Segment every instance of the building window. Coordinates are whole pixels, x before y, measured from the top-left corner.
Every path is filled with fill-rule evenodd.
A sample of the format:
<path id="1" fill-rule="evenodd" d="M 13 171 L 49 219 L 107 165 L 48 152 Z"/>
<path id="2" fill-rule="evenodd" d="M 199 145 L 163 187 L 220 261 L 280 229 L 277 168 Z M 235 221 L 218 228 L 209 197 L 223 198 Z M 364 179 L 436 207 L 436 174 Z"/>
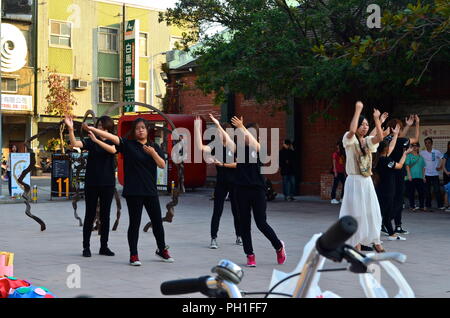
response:
<path id="1" fill-rule="evenodd" d="M 1 79 L 2 83 L 1 88 L 2 92 L 9 93 L 17 93 L 18 89 L 17 79 L 13 78 L 6 78 L 2 77 Z"/>
<path id="2" fill-rule="evenodd" d="M 67 47 L 71 48 L 71 26 L 70 22 L 51 21 L 50 40 L 50 44 L 60 46 Z"/>
<path id="3" fill-rule="evenodd" d="M 99 87 L 99 101 L 102 102 L 115 102 L 119 101 L 120 91 L 120 83 L 119 81 L 109 80 L 100 80 Z"/>
<path id="4" fill-rule="evenodd" d="M 147 46 L 148 34 L 146 33 L 140 33 L 139 38 L 139 43 L 140 57 L 144 57 L 148 56 Z"/>
<path id="5" fill-rule="evenodd" d="M 145 82 L 140 82 L 139 85 L 139 98 L 138 102 L 147 103 L 147 83 Z"/>
<path id="6" fill-rule="evenodd" d="M 117 53 L 118 51 L 118 31 L 119 30 L 111 28 L 101 27 L 99 28 L 98 37 L 98 46 L 100 51 L 111 52 Z"/>

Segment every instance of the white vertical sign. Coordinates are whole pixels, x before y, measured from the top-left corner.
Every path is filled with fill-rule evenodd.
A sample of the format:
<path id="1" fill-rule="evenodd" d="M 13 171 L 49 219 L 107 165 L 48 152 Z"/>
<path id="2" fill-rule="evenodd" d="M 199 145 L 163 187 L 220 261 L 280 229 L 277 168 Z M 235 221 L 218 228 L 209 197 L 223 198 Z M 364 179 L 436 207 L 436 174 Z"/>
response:
<path id="1" fill-rule="evenodd" d="M 11 194 L 13 197 L 17 196 L 21 196 L 24 192 L 22 187 L 17 182 L 19 178 L 22 173 L 30 164 L 30 153 L 10 153 L 11 180 Z M 23 180 L 24 183 L 30 184 L 30 171 Z"/>

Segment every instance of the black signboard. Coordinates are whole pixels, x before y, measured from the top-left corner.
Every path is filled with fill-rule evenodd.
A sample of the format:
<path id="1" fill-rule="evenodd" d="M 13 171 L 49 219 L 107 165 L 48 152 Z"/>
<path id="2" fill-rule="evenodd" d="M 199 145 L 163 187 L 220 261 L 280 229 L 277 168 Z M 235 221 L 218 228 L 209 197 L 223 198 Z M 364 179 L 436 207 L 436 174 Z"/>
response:
<path id="1" fill-rule="evenodd" d="M 51 197 L 69 197 L 71 192 L 70 181 L 70 173 L 71 169 L 70 164 L 70 157 L 66 154 L 52 154 L 52 163 L 51 186 Z"/>

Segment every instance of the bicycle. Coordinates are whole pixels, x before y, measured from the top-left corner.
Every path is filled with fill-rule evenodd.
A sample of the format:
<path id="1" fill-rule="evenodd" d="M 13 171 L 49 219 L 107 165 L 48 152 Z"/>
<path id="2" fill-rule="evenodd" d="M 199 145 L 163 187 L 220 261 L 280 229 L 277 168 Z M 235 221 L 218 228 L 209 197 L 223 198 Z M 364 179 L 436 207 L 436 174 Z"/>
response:
<path id="1" fill-rule="evenodd" d="M 399 270 L 389 261 L 392 260 L 403 264 L 406 260 L 406 255 L 399 253 L 370 253 L 365 255 L 345 243 L 357 230 L 357 222 L 352 216 L 345 216 L 332 225 L 323 235 L 315 234 L 305 246 L 302 257 L 293 274 L 285 273 L 275 270 L 273 272 L 270 290 L 266 292 L 243 292 L 237 286 L 242 280 L 244 273 L 241 267 L 228 260 L 221 260 L 217 266 L 213 267 L 212 271 L 216 276 L 203 276 L 195 278 L 167 281 L 161 284 L 161 292 L 165 295 L 175 295 L 199 292 L 208 297 L 221 298 L 241 298 L 246 295 L 265 294 L 265 297 L 274 296 L 279 296 L 297 298 L 339 298 L 340 296 L 330 291 L 322 291 L 318 284 L 321 272 L 344 271 L 348 270 L 354 273 L 360 274 L 359 281 L 366 296 L 370 298 L 387 298 L 388 294 L 381 284 L 376 280 L 370 267 L 371 264 L 379 263 L 399 287 L 399 291 L 396 297 L 415 298 L 413 291 Z M 326 259 L 341 263 L 345 259 L 350 265 L 346 268 L 322 269 Z M 296 282 L 291 279 L 300 276 Z M 301 272 L 297 271 L 301 268 Z"/>

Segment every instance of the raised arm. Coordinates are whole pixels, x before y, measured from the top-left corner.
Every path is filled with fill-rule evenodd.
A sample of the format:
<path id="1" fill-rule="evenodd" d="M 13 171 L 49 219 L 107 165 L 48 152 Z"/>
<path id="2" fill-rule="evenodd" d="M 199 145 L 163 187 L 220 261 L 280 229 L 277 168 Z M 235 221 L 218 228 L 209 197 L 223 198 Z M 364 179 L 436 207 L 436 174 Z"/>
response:
<path id="1" fill-rule="evenodd" d="M 355 105 L 355 110 L 354 115 L 350 124 L 349 131 L 348 135 L 347 133 L 347 138 L 350 139 L 355 135 L 358 128 L 358 123 L 359 117 L 361 114 L 363 107 L 364 107 L 362 102 L 361 101 L 357 101 Z"/>
<path id="2" fill-rule="evenodd" d="M 412 152 L 412 148 L 407 148 L 409 149 L 405 151 L 402 156 L 399 162 L 395 164 L 395 169 L 400 170 L 398 169 L 402 169 L 404 163 L 407 155 L 408 154 Z"/>
<path id="3" fill-rule="evenodd" d="M 392 153 L 395 148 L 398 137 L 400 130 L 400 126 L 397 124 L 395 128 L 394 130 L 393 128 L 393 138 L 390 143 L 389 145 L 388 152 L 388 156 Z"/>
<path id="4" fill-rule="evenodd" d="M 208 146 L 203 144 L 201 128 L 202 124 L 201 118 L 197 115 L 194 122 L 194 144 L 196 148 L 198 151 L 202 151 L 207 153 L 211 153 L 211 148 Z"/>
<path id="5" fill-rule="evenodd" d="M 225 136 L 226 143 L 224 146 L 231 150 L 234 153 L 236 150 L 236 145 L 232 139 L 228 134 L 222 127 L 217 119 L 211 114 L 209 114 L 210 118 L 216 126 L 219 132 L 220 138 L 222 143 L 223 143 L 223 139 Z"/>
<path id="6" fill-rule="evenodd" d="M 93 132 L 96 136 L 103 137 L 101 138 L 107 139 L 114 143 L 115 145 L 119 145 L 120 143 L 120 138 L 117 136 L 106 131 L 101 130 L 94 127 L 83 124 L 83 129 L 89 132 L 89 131 Z"/>
<path id="7" fill-rule="evenodd" d="M 414 115 L 410 115 L 410 116 L 405 118 L 405 121 L 406 125 L 403 129 L 399 136 L 400 137 L 402 138 L 406 136 L 410 128 L 414 122 Z"/>
<path id="8" fill-rule="evenodd" d="M 256 138 L 248 131 L 245 127 L 243 123 L 242 116 L 241 119 L 240 119 L 235 116 L 231 119 L 232 124 L 243 134 L 243 135 L 248 137 L 249 139 L 249 145 L 250 147 L 255 149 L 258 153 L 260 150 L 260 145 Z"/>
<path id="9" fill-rule="evenodd" d="M 417 143 L 419 142 L 420 130 L 420 119 L 418 115 L 416 115 L 418 114 L 414 115 L 415 125 L 415 133 L 414 137 L 410 138 L 410 143 L 412 144 Z"/>
<path id="10" fill-rule="evenodd" d="M 384 112 L 380 117 L 381 124 L 383 124 L 388 117 L 388 113 L 386 112 Z M 375 136 L 377 132 L 377 128 L 375 127 L 371 132 L 369 135 L 370 136 Z M 385 133 L 387 129 L 388 131 L 388 133 L 383 135 L 385 136 L 384 137 L 388 135 L 389 134 L 389 130 L 388 129 L 390 128 L 388 128 L 384 131 Z"/>
<path id="11" fill-rule="evenodd" d="M 68 129 L 70 142 L 70 146 L 73 148 L 74 147 L 82 148 L 83 147 L 83 143 L 81 141 L 77 141 L 75 137 L 74 132 L 73 119 L 70 117 L 66 115 L 64 121 Z"/>
<path id="12" fill-rule="evenodd" d="M 103 149 L 108 152 L 112 154 L 114 154 L 117 152 L 115 147 L 114 145 L 110 145 L 106 143 L 101 140 L 97 139 L 95 135 L 91 130 L 89 133 L 89 135 L 90 139 L 95 143 L 97 144 Z"/>
<path id="13" fill-rule="evenodd" d="M 380 112 L 378 109 L 374 109 L 373 117 L 375 122 L 376 130 L 376 134 L 374 138 L 373 136 L 372 142 L 373 144 L 377 144 L 383 140 L 383 131 L 381 125 L 380 116 Z"/>

